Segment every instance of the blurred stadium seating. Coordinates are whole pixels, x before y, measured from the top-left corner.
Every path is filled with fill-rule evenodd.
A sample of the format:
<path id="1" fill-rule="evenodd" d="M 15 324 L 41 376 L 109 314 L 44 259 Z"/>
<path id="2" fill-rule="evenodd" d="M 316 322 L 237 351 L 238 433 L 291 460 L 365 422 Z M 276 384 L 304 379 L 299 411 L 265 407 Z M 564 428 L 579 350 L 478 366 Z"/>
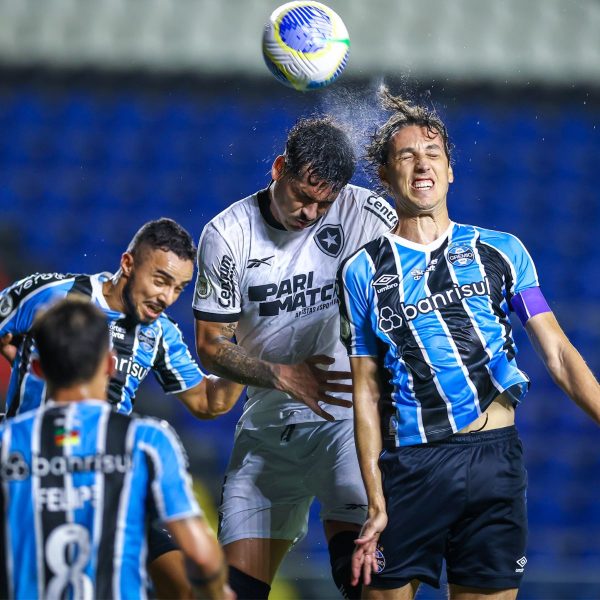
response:
<path id="1" fill-rule="evenodd" d="M 327 109 L 354 128 L 358 144 L 377 117 L 373 92 L 381 74 L 403 76 L 392 81 L 393 91 L 407 91 L 434 105 L 446 120 L 455 146 L 455 181 L 449 197 L 452 219 L 514 232 L 524 241 L 537 264 L 543 290 L 563 326 L 596 374 L 600 374 L 600 299 L 598 158 L 600 154 L 600 4 L 594 0 L 502 0 L 421 0 L 332 0 L 328 3 L 346 20 L 353 41 L 349 68 L 337 85 L 316 94 L 302 95 L 287 90 L 266 76 L 258 44 L 262 22 L 278 3 L 267 0 L 44 0 L 0 0 L 0 281 L 6 282 L 34 271 L 92 272 L 115 269 L 126 244 L 142 222 L 164 215 L 177 219 L 197 238 L 204 224 L 225 206 L 267 184 L 272 158 L 281 150 L 286 131 L 298 116 Z M 532 389 L 517 414 L 529 473 L 530 540 L 522 600 L 600 599 L 600 452 L 598 429 L 553 385 L 519 325 L 515 326 L 521 366 L 532 376 Z M 159 394 L 158 387 L 145 384 L 138 399 L 138 410 L 167 417 L 183 435 L 193 469 L 217 499 L 240 407 L 214 422 L 197 422 L 176 402 Z M 337 598 L 330 579 L 327 549 L 318 520 L 318 506 L 312 506 L 310 531 L 284 564 L 283 573 L 289 584 L 273 598 Z M 191 296 L 189 289 L 169 313 L 179 322 L 189 343 L 193 340 Z M 445 596 L 429 588 L 419 593 L 420 600 Z M 367 176 L 361 172 L 354 181 L 369 186 Z"/>

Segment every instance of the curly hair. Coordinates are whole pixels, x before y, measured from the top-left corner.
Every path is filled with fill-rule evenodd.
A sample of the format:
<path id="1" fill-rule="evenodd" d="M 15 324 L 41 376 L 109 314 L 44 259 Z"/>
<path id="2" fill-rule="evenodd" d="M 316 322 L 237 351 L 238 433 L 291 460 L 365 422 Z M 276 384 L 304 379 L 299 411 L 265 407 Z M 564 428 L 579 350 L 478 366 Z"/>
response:
<path id="1" fill-rule="evenodd" d="M 450 142 L 446 126 L 436 112 L 425 107 L 414 104 L 398 96 L 393 96 L 386 86 L 381 86 L 378 95 L 382 109 L 393 113 L 386 122 L 376 130 L 366 148 L 365 159 L 376 172 L 379 167 L 387 164 L 389 151 L 389 143 L 392 137 L 402 128 L 413 125 L 427 128 L 428 132 L 433 135 L 439 134 L 443 141 L 444 149 L 450 165 L 452 161 L 451 152 L 453 147 Z"/>
<path id="2" fill-rule="evenodd" d="M 354 172 L 356 164 L 356 157 L 349 137 L 339 124 L 330 116 L 321 116 L 301 119 L 293 126 L 288 135 L 285 148 L 285 175 L 298 179 L 302 177 L 304 169 L 308 170 L 311 179 L 322 181 L 332 188 L 332 191 L 337 192 L 348 183 Z"/>

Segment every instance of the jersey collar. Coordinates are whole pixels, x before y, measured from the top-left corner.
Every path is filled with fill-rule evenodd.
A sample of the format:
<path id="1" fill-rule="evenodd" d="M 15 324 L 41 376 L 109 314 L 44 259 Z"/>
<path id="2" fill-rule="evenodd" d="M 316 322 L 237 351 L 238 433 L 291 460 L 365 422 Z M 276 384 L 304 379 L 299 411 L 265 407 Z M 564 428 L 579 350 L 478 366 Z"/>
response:
<path id="1" fill-rule="evenodd" d="M 455 223 L 451 221 L 448 227 L 440 237 L 428 244 L 421 244 L 406 239 L 391 232 L 383 234 L 390 240 L 407 248 L 423 252 L 430 252 L 439 248 L 448 238 L 455 224 Z"/>

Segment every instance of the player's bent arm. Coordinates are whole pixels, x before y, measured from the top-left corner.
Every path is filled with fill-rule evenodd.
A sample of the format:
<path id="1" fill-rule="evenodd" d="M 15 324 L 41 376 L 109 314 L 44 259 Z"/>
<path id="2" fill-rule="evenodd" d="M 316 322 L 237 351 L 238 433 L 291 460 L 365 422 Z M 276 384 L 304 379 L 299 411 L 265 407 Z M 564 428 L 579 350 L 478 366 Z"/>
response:
<path id="1" fill-rule="evenodd" d="M 600 424 L 600 385 L 580 354 L 568 339 L 552 312 L 544 312 L 531 317 L 527 322 L 525 327 L 533 345 L 555 382 L 575 403 Z"/>
<path id="2" fill-rule="evenodd" d="M 234 334 L 237 323 L 218 323 L 196 320 L 196 344 L 198 355 L 205 368 L 227 379 L 248 385 L 279 390 L 304 403 L 314 412 L 326 420 L 333 421 L 334 417 L 325 411 L 317 402 L 321 401 L 348 408 L 352 403 L 331 395 L 332 392 L 343 393 L 351 392 L 351 385 L 337 382 L 349 378 L 350 373 L 323 369 L 316 365 L 330 365 L 335 361 L 331 358 L 320 355 L 312 357 L 300 363 L 292 364 L 271 363 L 249 356 L 245 349 L 230 341 Z"/>
<path id="3" fill-rule="evenodd" d="M 229 412 L 233 407 L 239 398 L 245 386 L 213 375 L 207 375 L 198 385 L 177 394 L 178 398 L 183 402 L 188 410 L 196 417 L 200 419 L 211 419 Z"/>
<path id="4" fill-rule="evenodd" d="M 249 356 L 243 348 L 231 341 L 238 323 L 220 323 L 196 320 L 195 329 L 196 349 L 203 366 L 217 375 L 242 384 L 268 388 L 276 388 L 276 365 Z"/>
<path id="5" fill-rule="evenodd" d="M 198 517 L 191 517 L 165 523 L 169 530 L 188 559 L 188 574 L 195 591 L 199 596 L 214 599 L 230 599 L 235 597 L 227 584 L 227 566 L 224 558 L 224 554 L 213 532 L 204 520 Z"/>

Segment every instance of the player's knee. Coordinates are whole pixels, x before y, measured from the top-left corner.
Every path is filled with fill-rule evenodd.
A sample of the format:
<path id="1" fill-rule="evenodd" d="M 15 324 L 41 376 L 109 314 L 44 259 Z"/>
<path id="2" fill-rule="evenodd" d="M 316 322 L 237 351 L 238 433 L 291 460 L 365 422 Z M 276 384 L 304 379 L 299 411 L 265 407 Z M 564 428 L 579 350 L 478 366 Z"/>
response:
<path id="1" fill-rule="evenodd" d="M 238 600 L 267 600 L 271 589 L 270 585 L 247 574 L 234 567 L 229 566 L 229 585 L 235 593 Z"/>
<path id="2" fill-rule="evenodd" d="M 351 564 L 352 555 L 354 550 L 354 541 L 358 536 L 358 532 L 354 531 L 344 531 L 333 535 L 328 544 L 332 574 L 335 584 L 344 598 L 355 600 L 361 598 L 361 585 L 351 586 L 351 579 L 352 575 Z"/>

